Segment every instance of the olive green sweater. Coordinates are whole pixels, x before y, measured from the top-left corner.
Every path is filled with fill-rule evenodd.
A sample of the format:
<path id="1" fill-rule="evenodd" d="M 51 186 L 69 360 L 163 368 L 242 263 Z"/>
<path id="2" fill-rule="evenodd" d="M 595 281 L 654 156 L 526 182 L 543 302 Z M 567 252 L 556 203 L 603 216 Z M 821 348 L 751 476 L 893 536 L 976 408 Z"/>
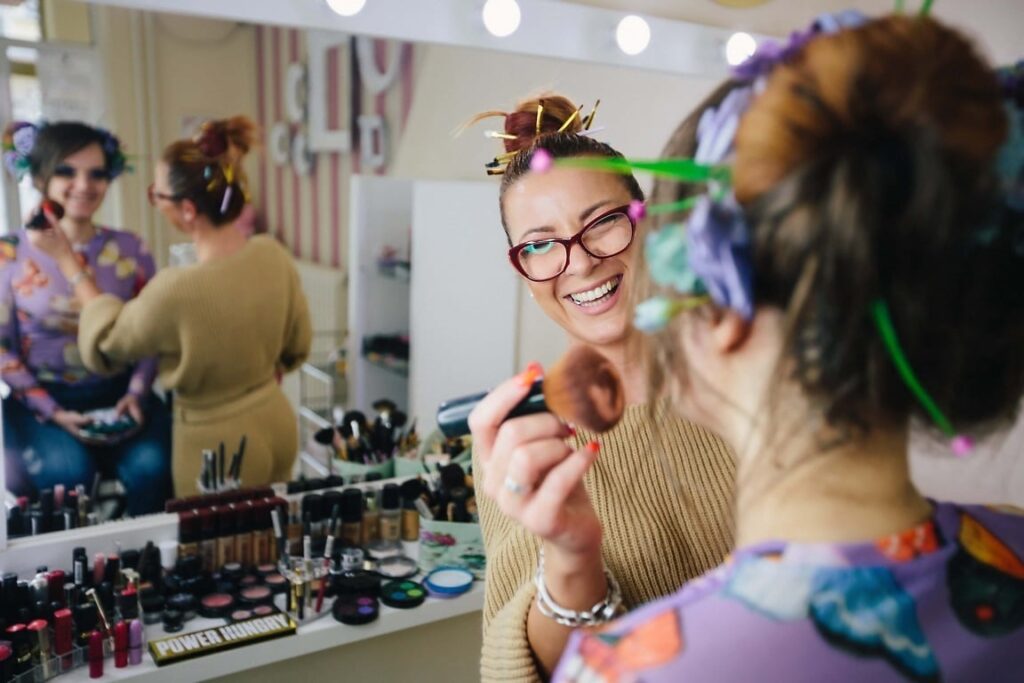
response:
<path id="1" fill-rule="evenodd" d="M 649 405 L 629 406 L 621 423 L 612 431 L 599 436 L 579 430 L 576 438 L 578 447 L 597 438 L 602 450 L 584 483 L 603 528 L 603 556 L 608 567 L 621 585 L 625 607 L 629 609 L 679 589 L 685 582 L 719 565 L 732 547 L 735 466 L 733 456 L 721 440 L 699 426 L 674 416 L 666 402 L 657 404 L 653 417 Z M 492 499 L 480 495 L 479 510 L 487 557 L 481 672 L 482 681 L 541 681 L 527 638 L 527 618 L 535 593 L 532 579 L 537 566 L 538 540 L 502 514 Z"/>

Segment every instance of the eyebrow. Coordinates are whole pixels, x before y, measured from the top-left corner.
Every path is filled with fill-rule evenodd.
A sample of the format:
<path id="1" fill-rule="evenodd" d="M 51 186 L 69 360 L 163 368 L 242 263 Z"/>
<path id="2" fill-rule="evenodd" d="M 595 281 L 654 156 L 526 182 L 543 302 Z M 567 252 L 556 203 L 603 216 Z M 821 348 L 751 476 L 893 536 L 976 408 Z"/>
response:
<path id="1" fill-rule="evenodd" d="M 598 202 L 584 209 L 579 215 L 579 222 L 584 223 L 594 212 L 603 207 L 615 205 L 615 200 L 607 199 Z M 540 226 L 529 230 L 519 237 L 518 243 L 523 243 L 529 235 L 536 233 L 550 233 L 555 232 L 555 228 L 548 226 Z"/>

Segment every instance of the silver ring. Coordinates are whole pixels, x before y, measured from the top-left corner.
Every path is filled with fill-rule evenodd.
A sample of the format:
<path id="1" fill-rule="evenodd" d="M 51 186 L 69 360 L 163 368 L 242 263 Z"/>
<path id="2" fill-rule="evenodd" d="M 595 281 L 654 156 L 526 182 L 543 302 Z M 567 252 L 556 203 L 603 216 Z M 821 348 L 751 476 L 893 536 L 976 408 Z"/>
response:
<path id="1" fill-rule="evenodd" d="M 507 475 L 503 483 L 505 489 L 516 495 L 523 495 L 528 491 L 529 487 L 516 481 Z"/>

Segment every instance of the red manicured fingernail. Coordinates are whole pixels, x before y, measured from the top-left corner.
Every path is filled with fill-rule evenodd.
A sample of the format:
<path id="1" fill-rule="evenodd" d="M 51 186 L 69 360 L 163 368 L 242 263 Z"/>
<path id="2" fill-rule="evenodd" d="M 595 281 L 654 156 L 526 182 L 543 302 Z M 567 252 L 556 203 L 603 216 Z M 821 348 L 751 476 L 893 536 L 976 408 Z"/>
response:
<path id="1" fill-rule="evenodd" d="M 588 452 L 596 455 L 600 450 L 600 444 L 595 441 L 591 441 L 585 447 Z"/>
<path id="2" fill-rule="evenodd" d="M 567 435 L 571 437 L 576 436 L 577 432 L 576 427 L 570 424 L 565 425 Z"/>
<path id="3" fill-rule="evenodd" d="M 531 386 L 542 373 L 542 366 L 536 362 L 531 362 L 523 372 L 519 375 L 517 379 L 520 386 L 527 387 Z"/>

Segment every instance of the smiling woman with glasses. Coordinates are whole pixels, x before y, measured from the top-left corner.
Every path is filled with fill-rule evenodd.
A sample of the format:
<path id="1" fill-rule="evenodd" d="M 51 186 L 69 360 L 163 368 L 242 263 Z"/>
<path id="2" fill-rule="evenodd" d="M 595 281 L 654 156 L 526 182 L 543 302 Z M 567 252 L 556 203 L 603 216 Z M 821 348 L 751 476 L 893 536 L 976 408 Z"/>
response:
<path id="1" fill-rule="evenodd" d="M 170 493 L 170 417 L 166 406 L 152 394 L 157 359 L 144 358 L 111 377 L 103 377 L 87 369 L 77 347 L 80 307 L 73 295 L 76 279 L 65 277 L 54 258 L 31 243 L 38 229 L 22 230 L 4 238 L 0 246 L 0 377 L 13 391 L 4 404 L 5 465 L 13 491 L 26 494 L 60 484 L 70 489 L 79 484 L 91 486 L 100 463 L 108 461 L 127 492 L 128 514 L 137 515 L 160 510 Z M 16 174 L 29 174 L 45 200 L 59 204 L 65 211 L 53 231 L 59 231 L 72 245 L 75 259 L 100 290 L 126 300 L 135 297 L 155 273 L 155 261 L 135 234 L 95 224 L 94 219 L 112 182 L 126 167 L 119 140 L 107 131 L 79 123 L 66 122 L 40 126 L 20 122 L 10 125 L 4 139 L 4 162 Z M 135 424 L 119 442 L 100 444 L 88 436 L 89 412 L 109 407 Z"/>
<path id="2" fill-rule="evenodd" d="M 599 603 L 607 608 L 601 614 L 663 596 L 722 560 L 731 541 L 730 520 L 733 462 L 724 444 L 707 431 L 670 414 L 663 402 L 648 400 L 640 364 L 627 347 L 632 339 L 631 304 L 641 190 L 632 175 L 612 175 L 556 165 L 543 173 L 531 172 L 531 166 L 565 157 L 621 157 L 612 147 L 591 137 L 593 117 L 562 96 L 552 95 L 526 101 L 502 117 L 504 128 L 489 134 L 505 141 L 505 152 L 488 165 L 488 173 L 503 173 L 499 199 L 510 264 L 523 279 L 537 305 L 566 332 L 571 344 L 587 344 L 608 358 L 625 380 L 628 406 L 621 424 L 600 437 L 563 424 L 548 413 L 503 421 L 542 371 L 537 365 L 492 392 L 473 415 L 474 470 L 481 473 L 480 517 L 488 554 L 482 680 L 540 680 L 552 669 L 572 629 L 597 617 L 583 613 Z M 667 484 L 662 459 L 666 459 L 691 496 L 684 503 Z"/>

